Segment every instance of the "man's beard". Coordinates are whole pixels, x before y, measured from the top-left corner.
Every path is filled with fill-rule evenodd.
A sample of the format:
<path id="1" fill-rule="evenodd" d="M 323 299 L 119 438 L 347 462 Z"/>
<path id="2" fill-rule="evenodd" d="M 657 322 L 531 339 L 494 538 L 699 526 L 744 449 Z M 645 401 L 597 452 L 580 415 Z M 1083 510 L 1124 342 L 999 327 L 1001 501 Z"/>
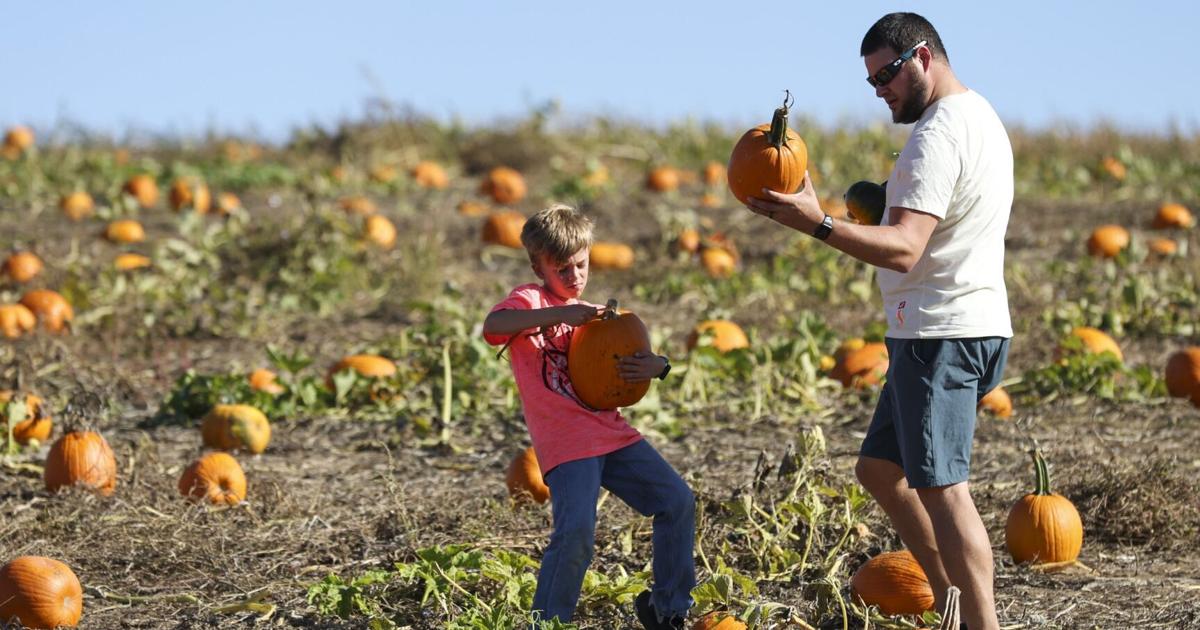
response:
<path id="1" fill-rule="evenodd" d="M 919 120 L 925 109 L 929 94 L 929 84 L 922 83 L 919 76 L 914 72 L 909 74 L 908 87 L 909 98 L 902 103 L 893 113 L 893 122 L 899 124 L 912 124 Z"/>

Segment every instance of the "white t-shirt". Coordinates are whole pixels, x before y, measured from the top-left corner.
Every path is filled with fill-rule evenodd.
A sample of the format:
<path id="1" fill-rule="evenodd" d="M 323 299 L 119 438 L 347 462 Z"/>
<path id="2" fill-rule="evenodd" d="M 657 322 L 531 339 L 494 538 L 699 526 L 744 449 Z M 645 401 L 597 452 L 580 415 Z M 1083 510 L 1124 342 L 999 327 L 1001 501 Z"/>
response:
<path id="1" fill-rule="evenodd" d="M 1010 141 L 997 114 L 982 95 L 969 91 L 944 97 L 927 108 L 915 126 L 886 184 L 886 207 L 904 207 L 933 215 L 940 218 L 920 259 L 908 274 L 880 268 L 877 276 L 889 325 L 887 335 L 896 338 L 960 338 L 994 336 L 1011 337 L 1012 333 L 1004 275 L 1004 239 L 1013 199 L 1013 159 Z M 886 211 L 882 223 L 889 224 Z"/>

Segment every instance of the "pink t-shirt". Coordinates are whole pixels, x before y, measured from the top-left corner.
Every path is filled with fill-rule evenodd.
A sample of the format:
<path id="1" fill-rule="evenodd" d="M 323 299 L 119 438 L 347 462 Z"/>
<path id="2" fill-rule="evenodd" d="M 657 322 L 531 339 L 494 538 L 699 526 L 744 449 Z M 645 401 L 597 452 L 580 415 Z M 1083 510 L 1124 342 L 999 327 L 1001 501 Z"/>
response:
<path id="1" fill-rule="evenodd" d="M 541 471 L 545 474 L 560 463 L 607 454 L 639 441 L 642 437 L 617 410 L 592 410 L 577 399 L 570 382 L 567 364 L 567 352 L 574 327 L 564 324 L 538 330 L 529 330 L 519 333 L 507 350 L 521 399 L 526 422 Z M 491 312 L 508 309 L 539 309 L 576 303 L 591 304 L 580 300 L 563 300 L 536 284 L 526 284 L 514 288 L 507 298 L 492 308 Z M 485 341 L 499 347 L 509 341 L 509 335 L 485 335 Z"/>

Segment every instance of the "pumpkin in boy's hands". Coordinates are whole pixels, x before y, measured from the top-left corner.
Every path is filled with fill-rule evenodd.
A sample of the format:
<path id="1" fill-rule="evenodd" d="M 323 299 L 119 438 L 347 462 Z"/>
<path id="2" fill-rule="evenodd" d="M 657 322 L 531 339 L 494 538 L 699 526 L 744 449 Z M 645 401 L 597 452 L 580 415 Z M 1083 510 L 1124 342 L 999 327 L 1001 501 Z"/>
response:
<path id="1" fill-rule="evenodd" d="M 618 312 L 616 300 L 610 300 L 603 314 L 598 318 L 574 329 L 568 352 L 568 370 L 573 389 L 581 402 L 595 409 L 612 409 L 633 405 L 645 395 L 650 385 L 650 381 L 628 382 L 618 373 L 619 358 L 640 352 L 649 353 L 651 347 L 647 328 L 637 316 L 630 312 Z"/>

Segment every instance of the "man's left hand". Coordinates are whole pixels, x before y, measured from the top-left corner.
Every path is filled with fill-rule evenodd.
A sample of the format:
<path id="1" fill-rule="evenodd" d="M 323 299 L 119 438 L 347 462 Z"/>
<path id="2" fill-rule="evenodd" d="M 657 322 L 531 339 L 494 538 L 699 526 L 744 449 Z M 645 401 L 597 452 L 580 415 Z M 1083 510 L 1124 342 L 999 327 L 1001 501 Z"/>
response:
<path id="1" fill-rule="evenodd" d="M 784 194 L 766 189 L 758 196 L 749 198 L 748 206 L 752 212 L 766 217 L 776 222 L 807 234 L 811 234 L 824 218 L 825 213 L 821 209 L 820 204 L 807 171 L 806 171 L 801 189 L 795 194 Z"/>

